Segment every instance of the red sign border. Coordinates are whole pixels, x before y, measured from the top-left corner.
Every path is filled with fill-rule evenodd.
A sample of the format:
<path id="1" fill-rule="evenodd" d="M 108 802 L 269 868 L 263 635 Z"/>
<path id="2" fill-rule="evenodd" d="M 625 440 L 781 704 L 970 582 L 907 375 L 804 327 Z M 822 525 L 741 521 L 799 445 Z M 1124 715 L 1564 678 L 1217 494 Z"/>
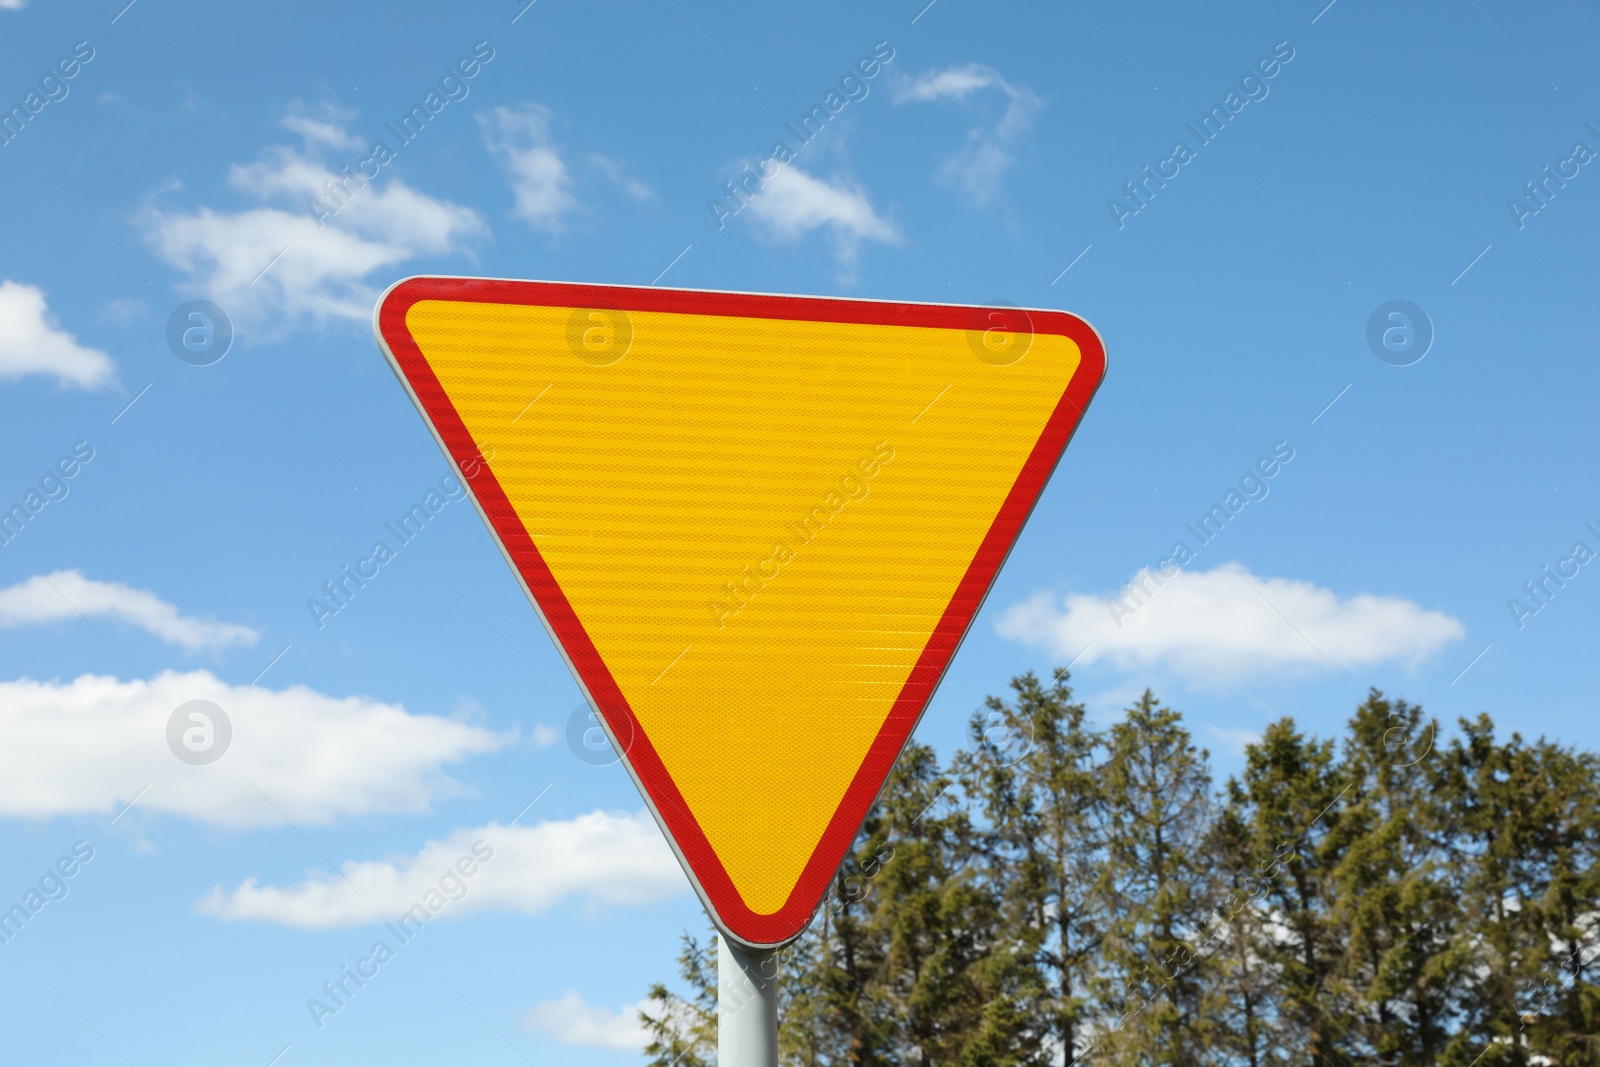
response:
<path id="1" fill-rule="evenodd" d="M 619 735 L 633 739 L 622 758 L 719 929 L 747 946 L 762 948 L 783 945 L 803 932 L 923 712 L 1076 429 L 1105 372 L 1104 346 L 1091 325 L 1070 313 L 1055 310 L 965 306 L 570 283 L 424 276 L 400 280 L 382 295 L 374 312 L 376 340 L 464 481 L 514 571 L 615 743 Z M 1082 359 L 890 712 L 786 903 L 775 913 L 760 915 L 746 906 L 522 523 L 406 327 L 407 311 L 422 300 L 567 307 L 610 307 L 633 311 L 970 330 L 998 312 L 1011 324 L 1021 311 L 1034 334 L 1059 334 L 1076 342 Z"/>

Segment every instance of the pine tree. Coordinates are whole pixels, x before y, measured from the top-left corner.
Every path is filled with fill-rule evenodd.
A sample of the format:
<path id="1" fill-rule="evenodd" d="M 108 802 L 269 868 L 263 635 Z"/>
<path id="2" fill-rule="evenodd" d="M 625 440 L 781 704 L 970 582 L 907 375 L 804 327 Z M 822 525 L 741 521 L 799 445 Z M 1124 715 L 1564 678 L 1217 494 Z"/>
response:
<path id="1" fill-rule="evenodd" d="M 1007 1004 L 1033 1058 L 1017 1061 L 1074 1063 L 1088 1047 L 1092 967 L 1103 937 L 1104 912 L 1096 890 L 1100 866 L 1096 824 L 1101 798 L 1095 755 L 1101 741 L 1085 724 L 1085 708 L 1073 699 L 1066 671 L 1061 669 L 1047 688 L 1031 672 L 1011 680 L 1013 704 L 991 697 L 970 722 L 972 749 L 958 753 L 953 765 L 966 795 L 976 806 L 984 827 L 978 844 L 1006 926 L 1017 933 L 1016 951 L 1032 974 L 1017 983 L 1033 996 Z"/>
<path id="2" fill-rule="evenodd" d="M 944 947 L 939 918 L 939 896 L 948 875 L 940 849 L 940 814 L 934 809 L 946 786 L 931 748 L 908 744 L 861 827 L 851 853 L 835 876 L 831 890 L 806 934 L 782 955 L 780 1044 L 786 1064 L 862 1066 L 928 1062 L 921 1043 L 932 1041 L 942 1022 L 920 976 Z"/>
<path id="3" fill-rule="evenodd" d="M 1537 802 L 1542 851 L 1547 865 L 1547 888 L 1537 905 L 1545 932 L 1558 957 L 1546 966 L 1546 978 L 1522 1019 L 1529 1031 L 1531 1050 L 1566 1067 L 1597 1067 L 1600 1063 L 1600 988 L 1595 979 L 1600 953 L 1600 758 L 1541 741 L 1539 746 L 1544 795 Z"/>
<path id="4" fill-rule="evenodd" d="M 1496 741 L 1494 724 L 1486 714 L 1460 722 L 1461 736 L 1451 741 L 1440 780 L 1440 792 L 1448 805 L 1456 889 L 1467 913 L 1474 916 L 1470 946 L 1473 958 L 1462 979 L 1463 1025 L 1451 1038 L 1441 1062 L 1449 1067 L 1527 1067 L 1533 1054 L 1525 1014 L 1552 971 L 1555 956 L 1536 904 L 1548 883 L 1540 854 L 1538 806 L 1544 789 L 1539 752 L 1514 733 L 1505 742 Z"/>
<path id="5" fill-rule="evenodd" d="M 923 746 L 909 746 L 878 805 L 873 837 L 883 839 L 881 872 L 873 883 L 874 917 L 887 934 L 885 1002 L 896 1017 L 900 1062 L 914 1067 L 979 1062 L 1002 1067 L 1031 1062 L 1021 1014 L 1012 1009 L 1026 972 L 1017 965 L 1014 943 L 994 884 L 986 878 L 965 812 L 945 799 L 954 784 L 939 768 L 934 751 Z"/>
<path id="6" fill-rule="evenodd" d="M 1014 931 L 1006 955 L 1011 992 L 1002 1008 L 1022 1048 L 1031 1049 L 1020 1062 L 1072 1064 L 1086 1051 L 1094 954 L 1101 943 L 1102 910 L 1096 892 L 1099 868 L 1095 821 L 1099 810 L 1098 736 L 1085 726 L 1085 708 L 1073 699 L 1066 670 L 1058 670 L 1047 689 L 1032 672 L 1012 679 L 1013 705 L 992 696 L 970 722 L 971 749 L 958 753 L 953 765 L 968 800 L 977 808 L 983 827 L 978 847 L 1006 930 Z"/>
<path id="7" fill-rule="evenodd" d="M 804 934 L 794 942 L 779 950 L 774 970 L 778 981 L 779 1061 L 787 1067 L 819 1067 L 846 1062 L 843 1036 L 833 1024 L 832 1007 L 821 980 L 831 927 L 833 901 L 830 895 Z"/>
<path id="8" fill-rule="evenodd" d="M 1289 718 L 1270 724 L 1260 741 L 1247 746 L 1244 779 L 1229 781 L 1228 798 L 1249 831 L 1248 853 L 1269 872 L 1259 904 L 1271 913 L 1277 934 L 1263 944 L 1263 957 L 1268 966 L 1264 985 L 1274 997 L 1283 1062 L 1311 1067 L 1345 1067 L 1353 1062 L 1349 1052 L 1352 1004 L 1342 973 L 1345 936 L 1335 920 L 1335 888 L 1330 874 L 1340 861 L 1342 801 L 1346 786 L 1335 763 L 1333 743 L 1305 739 Z"/>
<path id="9" fill-rule="evenodd" d="M 882 924 L 874 919 L 869 893 L 870 874 L 882 868 L 882 841 L 864 827 L 852 856 L 835 876 L 833 888 L 812 928 L 817 938 L 810 969 L 784 969 L 780 980 L 812 1004 L 810 1023 L 818 1031 L 814 1039 L 821 1054 L 819 1063 L 852 1067 L 880 1067 L 898 1062 L 892 1054 L 893 1017 L 886 1017 L 881 1004 L 882 983 L 887 952 Z M 786 1021 L 780 1018 L 780 1035 Z"/>
<path id="10" fill-rule="evenodd" d="M 718 991 L 716 934 L 712 933 L 703 943 L 685 931 L 678 960 L 680 976 L 689 991 L 687 998 L 671 990 L 661 982 L 649 987 L 647 998 L 650 1006 L 640 1012 L 640 1020 L 650 1038 L 645 1050 L 650 1067 L 708 1067 L 716 1061 L 716 1029 Z"/>
<path id="11" fill-rule="evenodd" d="M 1468 1023 L 1453 1043 L 1447 1063 L 1467 1063 L 1470 1055 L 1481 1055 L 1485 1064 L 1555 1063 L 1588 1066 L 1600 1061 L 1596 1023 L 1600 1021 L 1600 996 L 1591 977 L 1600 945 L 1596 927 L 1600 898 L 1596 815 L 1600 768 L 1594 758 L 1543 740 L 1530 745 L 1514 732 L 1507 741 L 1496 741 L 1493 721 L 1482 715 L 1461 723 L 1462 737 L 1451 745 L 1445 782 L 1453 794 L 1459 856 L 1465 872 L 1460 885 L 1466 907 L 1479 915 L 1474 942 L 1474 968 L 1464 984 Z"/>
<path id="12" fill-rule="evenodd" d="M 947 886 L 954 873 L 948 865 L 941 816 L 935 809 L 948 785 L 931 747 L 907 745 L 863 829 L 864 843 L 871 852 L 859 875 L 870 886 L 871 922 L 884 947 L 882 995 L 872 998 L 872 1007 L 891 1025 L 898 1063 L 927 1067 L 947 1042 L 965 960 L 972 946 L 956 942 L 961 930 L 950 927 L 944 907 Z"/>
<path id="13" fill-rule="evenodd" d="M 1213 1024 L 1219 1013 L 1216 998 L 1211 917 L 1216 900 L 1212 864 L 1204 853 L 1213 815 L 1207 754 L 1195 747 L 1177 712 L 1162 706 L 1148 690 L 1110 730 L 1101 822 L 1105 850 L 1102 886 L 1111 901 L 1099 981 L 1100 1000 L 1114 1020 L 1101 1031 L 1102 1061 L 1119 1065 L 1202 1064 L 1216 1038 Z"/>
<path id="14" fill-rule="evenodd" d="M 1460 938 L 1464 918 L 1447 876 L 1448 856 L 1439 839 L 1448 823 L 1437 787 L 1441 757 L 1433 745 L 1438 726 L 1414 704 L 1390 700 L 1374 689 L 1350 720 L 1339 777 L 1346 785 L 1336 832 L 1341 848 L 1333 878 L 1336 897 L 1332 921 L 1347 937 L 1343 971 L 1358 1004 L 1351 1041 L 1371 1062 L 1397 1067 L 1437 1064 L 1455 1020 L 1458 981 L 1466 961 Z"/>
<path id="15" fill-rule="evenodd" d="M 1274 1050 L 1282 1046 L 1276 999 L 1266 986 L 1270 978 L 1268 958 L 1272 947 L 1270 915 L 1261 903 L 1270 881 L 1280 874 L 1283 856 L 1258 857 L 1252 832 L 1234 808 L 1223 809 L 1214 824 L 1206 851 L 1226 872 L 1218 889 L 1221 897 L 1212 914 L 1213 936 L 1221 941 L 1215 952 L 1215 973 L 1221 994 L 1221 1013 L 1217 1022 L 1216 1046 L 1221 1062 L 1249 1067 L 1263 1067 L 1280 1061 Z"/>

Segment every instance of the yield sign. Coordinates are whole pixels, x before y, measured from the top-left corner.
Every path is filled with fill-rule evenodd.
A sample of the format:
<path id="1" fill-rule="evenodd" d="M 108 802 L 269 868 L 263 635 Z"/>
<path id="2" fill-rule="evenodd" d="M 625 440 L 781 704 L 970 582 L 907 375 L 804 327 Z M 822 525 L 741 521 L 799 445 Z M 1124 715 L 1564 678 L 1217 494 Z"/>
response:
<path id="1" fill-rule="evenodd" d="M 1103 345 L 1086 322 L 1062 312 L 475 279 L 411 278 L 388 290 L 376 311 L 377 339 L 472 495 L 721 930 L 751 947 L 779 945 L 804 930 L 1104 375 Z"/>

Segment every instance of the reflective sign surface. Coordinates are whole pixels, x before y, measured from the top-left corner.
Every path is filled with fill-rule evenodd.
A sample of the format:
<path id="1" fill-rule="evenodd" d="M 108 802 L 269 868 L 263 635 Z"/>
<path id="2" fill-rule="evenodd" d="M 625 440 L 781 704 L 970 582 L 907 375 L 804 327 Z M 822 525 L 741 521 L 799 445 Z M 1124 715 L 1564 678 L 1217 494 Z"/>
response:
<path id="1" fill-rule="evenodd" d="M 524 282 L 421 278 L 400 283 L 383 298 L 377 315 L 380 341 L 452 460 L 608 729 L 720 928 L 749 945 L 780 944 L 803 929 L 1071 435 L 1105 368 L 1101 344 L 1086 323 L 1066 313 Z"/>

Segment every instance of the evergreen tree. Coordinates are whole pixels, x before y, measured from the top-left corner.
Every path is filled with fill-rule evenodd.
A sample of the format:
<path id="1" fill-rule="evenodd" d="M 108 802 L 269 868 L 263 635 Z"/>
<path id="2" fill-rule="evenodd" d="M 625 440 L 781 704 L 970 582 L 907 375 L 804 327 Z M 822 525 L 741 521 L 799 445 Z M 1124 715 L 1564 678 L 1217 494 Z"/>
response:
<path id="1" fill-rule="evenodd" d="M 836 878 L 833 889 L 804 935 L 778 952 L 774 969 L 779 992 L 779 1061 L 788 1067 L 819 1067 L 847 1062 L 848 1039 L 838 1026 L 833 1003 L 821 979 L 832 932 L 831 927 L 838 883 Z"/>
<path id="2" fill-rule="evenodd" d="M 781 954 L 784 1030 L 802 1030 L 783 1039 L 784 1060 L 789 1064 L 871 1066 L 930 1062 L 924 1043 L 933 1044 L 948 1027 L 941 1011 L 947 944 L 940 903 L 952 875 L 942 850 L 947 829 L 937 803 L 947 785 L 932 749 L 912 743 L 905 749 L 859 831 L 852 853 L 835 876 L 832 890 L 805 936 Z"/>
<path id="3" fill-rule="evenodd" d="M 1595 983 L 1596 964 L 1600 957 L 1600 824 L 1600 758 L 1543 742 L 1539 745 L 1543 796 L 1534 799 L 1547 871 L 1547 888 L 1537 906 L 1557 958 L 1546 966 L 1546 978 L 1535 992 L 1534 1002 L 1524 1010 L 1523 1025 L 1529 1029 L 1531 1050 L 1566 1067 L 1600 1067 L 1600 986 Z"/>
<path id="4" fill-rule="evenodd" d="M 1345 1067 L 1353 1062 L 1348 1049 L 1353 1026 L 1351 997 L 1342 977 L 1345 937 L 1335 918 L 1335 888 L 1330 874 L 1340 861 L 1343 782 L 1335 762 L 1333 743 L 1309 740 L 1297 731 L 1291 719 L 1271 723 L 1259 742 L 1247 746 L 1243 781 L 1229 781 L 1229 800 L 1249 831 L 1247 852 L 1272 872 L 1259 899 L 1274 921 L 1274 936 L 1262 943 L 1263 957 L 1268 966 L 1265 985 L 1275 997 L 1279 1039 L 1285 1062 L 1310 1067 Z"/>
<path id="5" fill-rule="evenodd" d="M 1439 843 L 1447 822 L 1438 788 L 1440 756 L 1433 745 L 1437 727 L 1416 705 L 1390 700 L 1374 689 L 1350 721 L 1339 778 L 1346 785 L 1336 832 L 1341 852 L 1333 875 L 1336 897 L 1332 920 L 1347 938 L 1343 970 L 1360 1005 L 1353 1020 L 1352 1044 L 1371 1062 L 1393 1067 L 1436 1064 L 1445 1047 L 1455 1017 L 1460 975 L 1468 960 L 1461 939 L 1463 916 L 1447 875 L 1449 856 Z"/>
<path id="6" fill-rule="evenodd" d="M 868 828 L 873 840 L 883 840 L 881 873 L 872 883 L 874 918 L 886 932 L 886 1006 L 898 1020 L 899 1062 L 916 1067 L 979 1062 L 997 1066 L 1030 1063 L 1025 1013 L 1015 1007 L 1029 973 L 1021 966 L 994 882 L 985 878 L 965 812 L 944 798 L 954 784 L 940 769 L 932 749 L 911 745 L 903 756 Z"/>
<path id="7" fill-rule="evenodd" d="M 1221 899 L 1213 913 L 1211 939 L 1219 939 L 1215 961 L 1215 975 L 1220 988 L 1221 1013 L 1217 1022 L 1216 1048 L 1220 1062 L 1251 1067 L 1263 1067 L 1283 1061 L 1276 1051 L 1281 1045 L 1276 1000 L 1268 988 L 1268 957 L 1272 949 L 1270 915 L 1260 903 L 1271 880 L 1280 874 L 1283 857 L 1258 858 L 1251 829 L 1234 809 L 1224 809 L 1217 818 L 1206 851 L 1227 871 L 1220 884 Z"/>
<path id="8" fill-rule="evenodd" d="M 1514 732 L 1506 742 L 1496 741 L 1494 724 L 1486 714 L 1459 722 L 1462 733 L 1449 747 L 1439 785 L 1452 822 L 1450 839 L 1462 907 L 1474 917 L 1470 940 L 1471 964 L 1463 976 L 1463 1025 L 1452 1037 L 1441 1062 L 1452 1067 L 1527 1067 L 1533 1055 L 1524 1013 L 1533 1004 L 1557 957 L 1536 906 L 1548 882 L 1540 855 L 1538 803 L 1543 786 L 1539 752 Z"/>
<path id="9" fill-rule="evenodd" d="M 1514 732 L 1507 741 L 1497 741 L 1492 720 L 1482 715 L 1461 725 L 1462 737 L 1452 743 L 1442 784 L 1454 794 L 1455 848 L 1464 873 L 1460 885 L 1466 909 L 1477 914 L 1472 948 L 1474 967 L 1464 984 L 1468 1023 L 1453 1041 L 1447 1063 L 1468 1062 L 1471 1055 L 1483 1055 L 1483 1063 L 1590 1065 L 1600 1060 L 1596 1036 L 1600 1000 L 1591 977 L 1599 948 L 1595 931 L 1600 900 L 1597 890 L 1597 765 L 1594 758 L 1542 740 L 1530 745 Z"/>
<path id="10" fill-rule="evenodd" d="M 874 918 L 869 893 L 869 879 L 881 869 L 883 841 L 871 830 L 864 828 L 853 855 L 837 875 L 823 914 L 812 924 L 818 938 L 809 970 L 784 968 L 782 981 L 804 987 L 815 1006 L 812 1017 L 817 1028 L 823 1064 L 853 1067 L 876 1067 L 898 1063 L 892 1054 L 893 1019 L 885 1016 L 881 1003 L 881 987 L 887 953 L 883 924 Z"/>
<path id="11" fill-rule="evenodd" d="M 859 875 L 869 886 L 869 920 L 883 947 L 883 971 L 872 1006 L 891 1028 L 896 1063 L 927 1067 L 960 1025 L 949 1017 L 957 1007 L 964 960 L 974 950 L 959 926 L 952 926 L 944 906 L 950 880 L 955 876 L 948 859 L 941 814 L 935 810 L 947 785 L 931 747 L 913 744 L 906 747 L 862 830 L 868 855 Z"/>
<path id="12" fill-rule="evenodd" d="M 707 1067 L 716 1063 L 717 973 L 717 935 L 713 932 L 703 943 L 685 931 L 678 960 L 680 976 L 690 993 L 683 997 L 660 982 L 651 986 L 647 995 L 648 1007 L 640 1012 L 640 1020 L 650 1039 L 644 1050 L 650 1067 Z"/>
<path id="13" fill-rule="evenodd" d="M 970 722 L 972 750 L 958 753 L 954 765 L 964 791 L 981 816 L 984 828 L 973 848 L 982 855 L 1004 925 L 1016 933 L 1015 952 L 1025 959 L 1032 976 L 1021 985 L 1038 993 L 1029 1000 L 1012 1002 L 1007 1010 L 1027 1018 L 1016 1023 L 1031 1057 L 1017 1062 L 1055 1062 L 1070 1066 L 1086 1050 L 1090 1025 L 1090 982 L 1103 935 L 1104 910 L 1097 892 L 1101 849 L 1095 843 L 1101 798 L 1096 753 L 1101 741 L 1085 724 L 1084 705 L 1073 700 L 1067 673 L 1062 669 L 1047 688 L 1030 672 L 1012 680 L 1013 704 L 991 697 Z"/>
<path id="14" fill-rule="evenodd" d="M 1163 707 L 1148 689 L 1109 733 L 1100 824 L 1105 849 L 1101 882 L 1111 910 L 1101 953 L 1100 1001 L 1113 1018 L 1103 1022 L 1098 1053 L 1103 1062 L 1121 1065 L 1196 1065 L 1206 1060 L 1215 1041 L 1214 1023 L 1219 1014 L 1209 937 L 1215 897 L 1212 864 L 1205 851 L 1213 814 L 1207 754 L 1194 746 L 1176 711 Z"/>

